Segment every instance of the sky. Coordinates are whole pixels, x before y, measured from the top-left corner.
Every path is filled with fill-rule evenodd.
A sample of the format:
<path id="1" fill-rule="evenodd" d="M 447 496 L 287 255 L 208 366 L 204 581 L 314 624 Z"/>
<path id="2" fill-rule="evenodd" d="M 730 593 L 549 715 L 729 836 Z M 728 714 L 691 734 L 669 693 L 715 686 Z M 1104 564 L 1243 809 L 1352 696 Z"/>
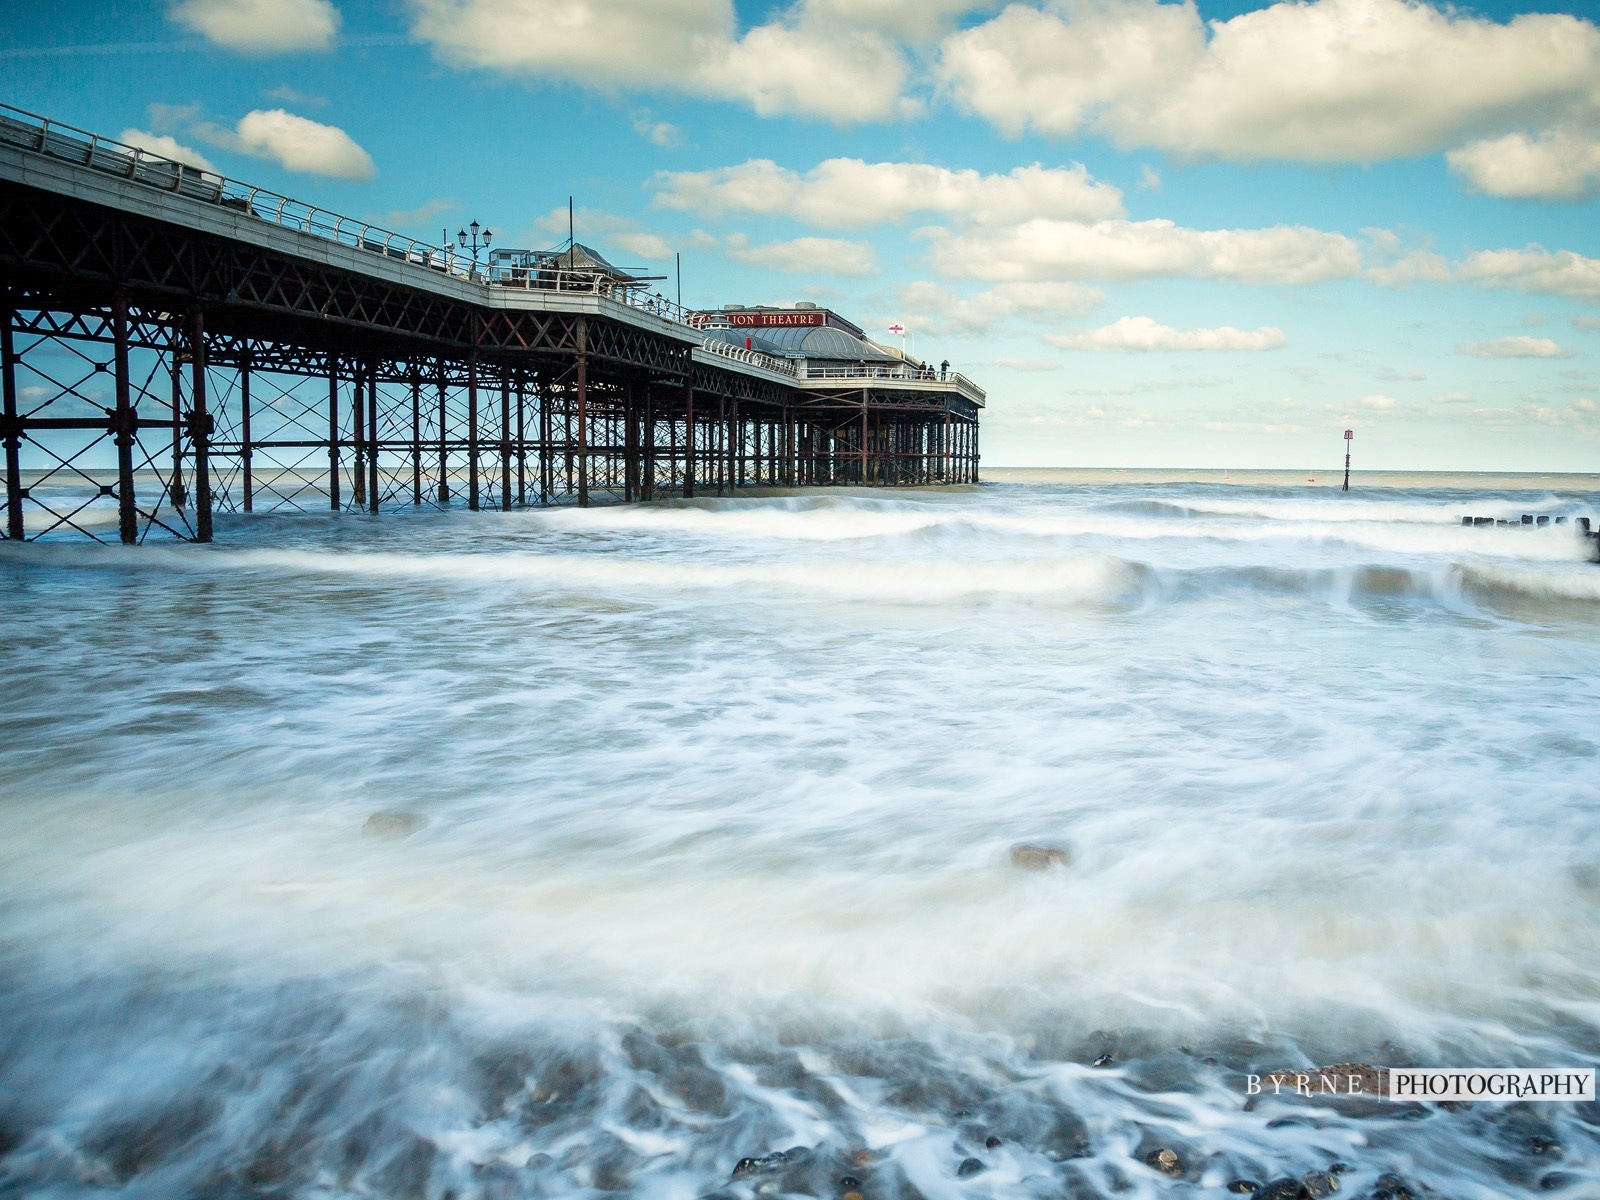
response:
<path id="1" fill-rule="evenodd" d="M 662 281 L 692 306 L 819 302 L 893 345 L 900 324 L 921 359 L 949 362 L 986 388 L 985 465 L 1334 469 L 1352 428 L 1357 469 L 1600 472 L 1600 4 L 1447 6 L 1397 0 L 1166 3 L 1155 0 L 751 0 L 156 0 L 143 4 L 15 0 L 0 17 L 0 101 L 433 241 L 476 219 L 503 245 L 545 249 L 564 241 L 570 195 L 579 240 Z"/>

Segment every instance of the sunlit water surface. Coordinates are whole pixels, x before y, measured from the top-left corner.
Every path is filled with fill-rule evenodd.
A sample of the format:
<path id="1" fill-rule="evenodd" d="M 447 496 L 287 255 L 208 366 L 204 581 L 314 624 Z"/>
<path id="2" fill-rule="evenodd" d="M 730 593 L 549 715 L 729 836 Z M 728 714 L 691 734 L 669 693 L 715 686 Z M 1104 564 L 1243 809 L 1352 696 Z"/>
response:
<path id="1" fill-rule="evenodd" d="M 0 848 L 0 1195 L 472 1197 L 793 1193 L 890 1197 L 1167 1195 L 1345 1165 L 1344 1193 L 1365 1197 L 1383 1171 L 1457 1200 L 1541 1192 L 1600 1195 L 1600 1118 L 1590 1105 L 1436 1107 L 1244 1101 L 1245 1072 L 1332 1062 L 1591 1066 L 1600 1046 L 1600 577 L 1572 526 L 1461 528 L 1461 515 L 1595 514 L 1593 497 L 1575 491 L 1081 483 L 1046 479 L 940 492 L 841 492 L 581 511 L 225 519 L 211 548 L 32 546 L 1 551 Z M 1069 848 L 1067 869 L 1019 871 L 1007 851 L 1022 840 Z M 415 816 L 409 837 L 364 834 L 377 811 Z M 1144 1164 L 1159 1146 L 1179 1152 L 1184 1182 Z M 732 1181 L 740 1158 L 808 1150 Z"/>

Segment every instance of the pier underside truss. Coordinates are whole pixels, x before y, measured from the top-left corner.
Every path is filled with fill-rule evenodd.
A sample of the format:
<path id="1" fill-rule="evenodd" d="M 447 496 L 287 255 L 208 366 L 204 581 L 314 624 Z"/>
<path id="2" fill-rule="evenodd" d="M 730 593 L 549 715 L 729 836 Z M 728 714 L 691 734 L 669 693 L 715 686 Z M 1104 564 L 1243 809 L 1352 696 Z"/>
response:
<path id="1" fill-rule="evenodd" d="M 977 479 L 977 409 L 956 397 L 876 386 L 816 390 L 696 356 L 693 342 L 600 313 L 486 307 L 0 179 L 0 439 L 4 445 L 5 538 L 22 540 L 77 535 L 104 541 L 211 540 L 213 514 L 391 510 L 454 506 L 477 510 L 731 494 L 755 486 L 956 484 Z"/>

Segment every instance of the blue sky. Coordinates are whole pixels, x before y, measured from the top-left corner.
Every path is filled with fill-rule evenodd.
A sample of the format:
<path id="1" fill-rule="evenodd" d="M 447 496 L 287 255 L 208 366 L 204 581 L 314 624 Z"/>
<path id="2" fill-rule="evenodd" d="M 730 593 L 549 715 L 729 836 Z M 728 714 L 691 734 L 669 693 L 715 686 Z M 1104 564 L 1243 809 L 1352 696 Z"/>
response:
<path id="1" fill-rule="evenodd" d="M 431 240 L 476 218 L 507 245 L 550 246 L 564 237 L 566 197 L 575 196 L 579 236 L 622 263 L 666 274 L 682 252 L 684 301 L 699 305 L 815 300 L 836 307 L 886 341 L 896 321 L 913 330 L 921 357 L 948 360 L 989 388 L 984 457 L 990 465 L 1332 468 L 1353 425 L 1358 466 L 1389 469 L 1600 471 L 1600 34 L 1593 5 L 1435 7 L 1398 0 L 1172 4 L 1148 0 L 794 0 L 778 4 L 685 0 L 180 0 L 142 5 L 22 3 L 0 17 L 1 100 L 72 124 L 203 159 L 220 171 Z"/>

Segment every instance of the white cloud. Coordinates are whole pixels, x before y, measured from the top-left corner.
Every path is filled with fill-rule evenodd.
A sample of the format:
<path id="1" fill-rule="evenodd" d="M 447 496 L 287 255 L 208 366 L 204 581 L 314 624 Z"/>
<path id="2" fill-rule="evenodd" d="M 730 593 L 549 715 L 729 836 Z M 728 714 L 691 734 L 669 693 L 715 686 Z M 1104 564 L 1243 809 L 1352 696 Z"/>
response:
<path id="1" fill-rule="evenodd" d="M 751 244 L 744 234 L 731 234 L 724 240 L 723 249 L 729 258 L 742 264 L 787 272 L 827 275 L 860 276 L 871 274 L 877 269 L 873 247 L 869 243 L 827 238 L 805 237 L 760 245 Z"/>
<path id="2" fill-rule="evenodd" d="M 1471 190 L 1509 198 L 1532 198 L 1581 201 L 1600 189 L 1600 139 L 1569 130 L 1552 130 L 1533 138 L 1521 132 L 1475 142 L 1447 154 L 1451 168 L 1466 179 Z"/>
<path id="3" fill-rule="evenodd" d="M 1380 285 L 1404 288 L 1419 282 L 1445 282 L 1452 278 L 1452 267 L 1448 260 L 1435 252 L 1419 250 L 1408 253 L 1386 264 L 1369 268 L 1366 272 L 1367 277 Z"/>
<path id="4" fill-rule="evenodd" d="M 648 108 L 635 111 L 632 117 L 633 130 L 640 136 L 657 146 L 666 148 L 678 145 L 681 140 L 681 133 L 677 126 L 669 122 L 657 121 Z"/>
<path id="5" fill-rule="evenodd" d="M 1520 132 L 1474 142 L 1446 155 L 1451 169 L 1465 178 L 1471 190 L 1502 197 L 1565 200 L 1582 200 L 1600 190 L 1600 139 L 1570 130 L 1548 131 L 1535 138 Z"/>
<path id="6" fill-rule="evenodd" d="M 1470 394 L 1458 391 L 1454 391 L 1431 396 L 1431 403 L 1439 405 L 1465 404 L 1474 402 L 1474 398 Z"/>
<path id="7" fill-rule="evenodd" d="M 266 99 L 301 107 L 326 107 L 329 102 L 325 97 L 301 92 L 287 85 L 280 85 L 267 90 L 263 94 Z"/>
<path id="8" fill-rule="evenodd" d="M 1520 250 L 1507 249 L 1475 252 L 1456 267 L 1455 277 L 1487 287 L 1510 287 L 1531 293 L 1560 295 L 1600 301 L 1600 259 L 1588 258 L 1566 250 L 1550 252 L 1539 246 L 1533 245 Z"/>
<path id="9" fill-rule="evenodd" d="M 171 18 L 221 46 L 249 53 L 267 53 L 327 49 L 332 46 L 341 22 L 340 13 L 329 0 L 180 0 L 167 10 Z"/>
<path id="10" fill-rule="evenodd" d="M 1467 344 L 1460 347 L 1460 352 L 1477 357 L 1500 358 L 1520 357 L 1543 358 L 1561 357 L 1566 352 L 1552 339 L 1520 335 Z"/>
<path id="11" fill-rule="evenodd" d="M 643 259 L 657 262 L 672 261 L 676 249 L 661 235 L 642 227 L 632 219 L 599 210 L 584 208 L 576 211 L 573 217 L 576 240 L 596 244 L 603 252 L 616 248 Z M 568 208 L 559 205 L 534 222 L 535 230 L 565 243 L 568 228 Z"/>
<path id="12" fill-rule="evenodd" d="M 847 228 L 902 221 L 915 212 L 937 213 L 966 222 L 1005 223 L 1039 216 L 1084 221 L 1121 215 L 1123 194 L 1114 186 L 1094 180 L 1081 164 L 1051 168 L 1036 164 L 1018 167 L 1006 174 L 983 174 L 971 169 L 955 170 L 923 163 L 873 162 L 839 157 L 822 162 L 803 175 L 762 158 L 738 165 L 699 172 L 666 172 L 656 176 L 657 205 L 713 215 L 731 212 L 789 215 L 821 228 Z"/>
<path id="13" fill-rule="evenodd" d="M 999 281 L 1023 279 L 1128 279 L 1182 276 L 1247 283 L 1300 284 L 1354 276 L 1362 269 L 1359 245 L 1344 234 L 1281 225 L 1264 229 L 1200 230 L 1181 227 L 1168 220 L 1079 222 L 1036 219 L 1005 228 L 971 230 L 956 235 L 944 230 L 928 230 L 935 267 L 946 275 Z"/>
<path id="14" fill-rule="evenodd" d="M 1062 369 L 1063 364 L 1055 360 L 1024 359 L 1005 357 L 1001 357 L 993 360 L 996 366 L 1023 372 L 1044 372 Z"/>
<path id="15" fill-rule="evenodd" d="M 806 0 L 805 9 L 809 17 L 820 23 L 877 30 L 911 41 L 924 41 L 946 31 L 957 17 L 975 10 L 990 10 L 999 7 L 1000 0 Z"/>
<path id="16" fill-rule="evenodd" d="M 1056 0 L 1042 8 L 1014 3 L 993 20 L 951 35 L 943 41 L 939 72 L 959 102 L 1012 135 L 1030 127 L 1047 134 L 1098 133 L 1125 147 L 1146 144 L 1184 155 L 1246 160 L 1369 161 L 1436 151 L 1489 131 L 1600 112 L 1594 81 L 1600 71 L 1600 28 L 1570 15 L 1523 14 L 1505 24 L 1411 0 L 1321 0 L 1282 2 L 1206 25 L 1195 5 L 1139 0 Z"/>
<path id="17" fill-rule="evenodd" d="M 1572 325 L 1578 330 L 1588 332 L 1600 332 L 1600 318 L 1584 315 L 1576 315 L 1571 318 Z"/>
<path id="18" fill-rule="evenodd" d="M 1284 346 L 1287 340 L 1280 328 L 1268 327 L 1247 331 L 1228 326 L 1182 330 L 1161 324 L 1148 317 L 1122 317 L 1112 324 L 1088 331 L 1047 335 L 1044 341 L 1063 348 L 1096 351 L 1210 351 L 1225 350 L 1264 351 Z"/>
<path id="19" fill-rule="evenodd" d="M 214 144 L 276 162 L 289 171 L 357 181 L 368 180 L 376 175 L 376 168 L 370 156 L 343 130 L 306 119 L 280 109 L 252 111 L 244 116 L 232 131 L 209 125 L 196 126 L 195 131 Z"/>
<path id="20" fill-rule="evenodd" d="M 1360 402 L 1362 407 L 1375 411 L 1391 411 L 1397 407 L 1398 401 L 1393 397 L 1383 394 L 1373 394 L 1362 398 Z"/>
<path id="21" fill-rule="evenodd" d="M 135 128 L 127 128 L 120 133 L 117 140 L 167 159 L 207 171 L 216 172 L 214 165 L 200 153 L 180 143 L 174 137 L 149 132 Z"/>
<path id="22" fill-rule="evenodd" d="M 674 248 L 663 236 L 646 231 L 623 231 L 610 236 L 610 243 L 629 254 L 639 258 L 655 262 L 672 262 L 675 252 Z"/>
<path id="23" fill-rule="evenodd" d="M 658 88 L 745 102 L 762 115 L 795 113 L 843 122 L 880 119 L 909 113 L 915 106 L 901 97 L 909 67 L 897 44 L 876 29 L 831 23 L 827 13 L 800 5 L 769 23 L 739 33 L 732 0 L 411 0 L 413 36 L 433 45 L 442 58 L 456 66 L 503 71 L 612 90 Z"/>
<path id="24" fill-rule="evenodd" d="M 933 333 L 972 334 L 985 332 L 1009 317 L 1022 316 L 1038 320 L 1081 315 L 1099 306 L 1104 295 L 1096 289 L 1070 282 L 1009 282 L 964 298 L 931 283 L 920 280 L 900 290 L 899 298 L 903 306 L 902 322 L 910 328 Z"/>
<path id="25" fill-rule="evenodd" d="M 915 103 L 901 98 L 909 70 L 895 43 L 876 32 L 849 33 L 800 24 L 776 22 L 752 29 L 741 38 L 711 49 L 696 74 L 700 89 L 711 95 L 747 101 L 760 116 L 798 113 L 842 123 L 911 115 L 918 109 Z"/>
<path id="26" fill-rule="evenodd" d="M 435 218 L 456 208 L 456 201 L 435 197 L 414 208 L 405 210 L 391 210 L 372 218 L 379 224 L 394 229 L 411 229 L 429 223 Z"/>

